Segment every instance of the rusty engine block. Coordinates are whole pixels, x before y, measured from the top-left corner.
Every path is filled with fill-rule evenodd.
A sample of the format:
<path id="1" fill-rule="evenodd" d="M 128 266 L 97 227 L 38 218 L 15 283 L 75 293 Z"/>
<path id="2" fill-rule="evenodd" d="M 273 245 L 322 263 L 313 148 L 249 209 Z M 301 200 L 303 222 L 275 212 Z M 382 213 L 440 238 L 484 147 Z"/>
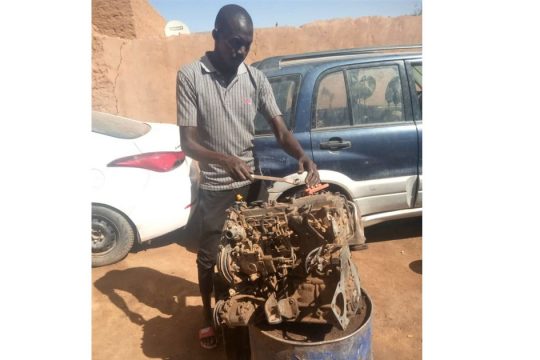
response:
<path id="1" fill-rule="evenodd" d="M 357 233 L 358 220 L 354 204 L 341 195 L 328 192 L 290 199 L 286 202 L 256 202 L 249 205 L 244 202 L 238 202 L 228 210 L 228 216 L 224 225 L 217 263 L 218 272 L 226 283 L 229 292 L 215 303 L 214 316 L 215 325 L 226 325 L 230 327 L 245 326 L 252 322 L 263 320 L 263 312 L 269 325 L 290 322 L 331 324 L 344 330 L 362 305 L 360 281 L 355 265 L 352 261 L 348 243 Z"/>

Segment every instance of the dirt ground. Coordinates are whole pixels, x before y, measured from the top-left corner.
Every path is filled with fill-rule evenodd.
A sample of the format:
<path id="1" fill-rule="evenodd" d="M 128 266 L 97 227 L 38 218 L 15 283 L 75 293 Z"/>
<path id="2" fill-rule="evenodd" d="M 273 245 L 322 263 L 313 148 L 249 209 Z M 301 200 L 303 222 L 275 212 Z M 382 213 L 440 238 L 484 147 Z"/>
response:
<path id="1" fill-rule="evenodd" d="M 201 349 L 198 344 L 197 333 L 201 320 L 201 304 L 199 300 L 195 260 L 196 256 L 184 233 L 180 230 L 155 240 L 152 245 L 143 247 L 132 253 L 119 263 L 108 266 L 92 269 L 92 355 L 93 360 L 182 359 L 225 359 L 223 346 L 211 351 Z M 420 360 L 422 356 L 422 226 L 420 217 L 381 224 L 365 229 L 369 249 L 353 252 L 353 258 L 358 268 L 362 286 L 370 296 L 374 305 L 373 318 L 373 353 L 376 360 Z"/>

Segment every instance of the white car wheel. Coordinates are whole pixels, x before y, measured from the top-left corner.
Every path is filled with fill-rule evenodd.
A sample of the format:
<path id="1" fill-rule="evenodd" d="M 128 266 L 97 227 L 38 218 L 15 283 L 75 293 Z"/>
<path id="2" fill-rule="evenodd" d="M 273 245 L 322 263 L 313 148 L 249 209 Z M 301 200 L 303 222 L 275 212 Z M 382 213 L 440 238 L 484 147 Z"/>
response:
<path id="1" fill-rule="evenodd" d="M 124 258 L 129 252 L 134 244 L 135 234 L 129 222 L 119 213 L 109 208 L 97 205 L 92 205 L 92 266 L 94 267 L 112 264 Z"/>

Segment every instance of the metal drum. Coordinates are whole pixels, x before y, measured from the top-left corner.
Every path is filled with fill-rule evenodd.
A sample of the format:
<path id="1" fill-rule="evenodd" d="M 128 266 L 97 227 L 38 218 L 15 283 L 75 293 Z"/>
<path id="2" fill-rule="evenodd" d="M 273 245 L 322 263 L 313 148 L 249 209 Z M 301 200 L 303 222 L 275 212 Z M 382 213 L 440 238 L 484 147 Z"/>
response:
<path id="1" fill-rule="evenodd" d="M 360 313 L 351 318 L 350 324 L 344 331 L 332 326 L 310 325 L 295 323 L 288 323 L 273 327 L 263 324 L 249 326 L 250 347 L 252 360 L 334 360 L 373 360 L 372 351 L 372 327 L 371 323 L 372 303 L 366 292 L 362 288 L 362 294 L 365 305 Z"/>

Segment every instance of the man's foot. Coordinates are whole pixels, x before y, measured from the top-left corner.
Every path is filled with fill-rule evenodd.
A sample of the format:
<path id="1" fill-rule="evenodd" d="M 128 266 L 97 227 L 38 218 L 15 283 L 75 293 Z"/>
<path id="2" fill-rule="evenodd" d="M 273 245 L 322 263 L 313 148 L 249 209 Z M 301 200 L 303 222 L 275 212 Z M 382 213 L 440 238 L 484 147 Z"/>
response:
<path id="1" fill-rule="evenodd" d="M 201 347 L 208 350 L 216 348 L 217 344 L 217 338 L 213 327 L 212 326 L 208 326 L 199 330 L 199 338 Z"/>

